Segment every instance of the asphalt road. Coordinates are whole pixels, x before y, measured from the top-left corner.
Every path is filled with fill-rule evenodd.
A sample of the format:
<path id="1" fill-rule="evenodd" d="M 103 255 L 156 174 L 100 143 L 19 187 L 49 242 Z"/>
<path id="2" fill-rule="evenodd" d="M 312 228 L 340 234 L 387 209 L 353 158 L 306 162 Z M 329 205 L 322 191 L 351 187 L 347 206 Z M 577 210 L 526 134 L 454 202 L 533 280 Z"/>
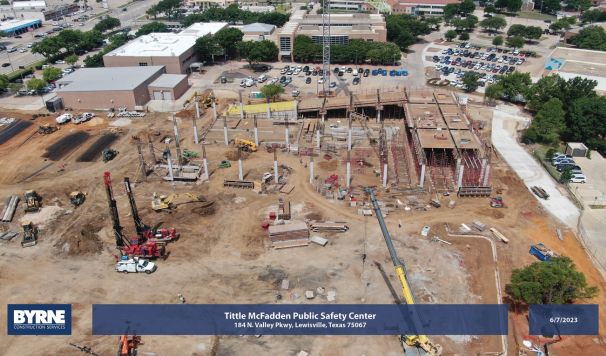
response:
<path id="1" fill-rule="evenodd" d="M 123 27 L 135 26 L 137 23 L 136 19 L 145 15 L 145 11 L 160 0 L 146 0 L 125 8 L 128 10 L 123 12 L 123 8 L 109 9 L 114 11 L 108 14 L 119 19 Z M 0 52 L 0 63 L 11 63 L 13 66 L 0 67 L 0 74 L 6 74 L 18 69 L 19 66 L 23 66 L 39 60 L 44 57 L 39 54 L 34 54 L 29 50 L 24 53 L 17 52 L 9 53 L 5 51 Z M 8 47 L 26 48 L 28 43 L 41 40 L 32 36 L 48 31 L 52 28 L 52 20 L 48 22 L 44 22 L 42 27 L 32 32 L 22 35 L 22 39 L 14 38 L 3 38 L 0 43 Z M 72 18 L 65 18 L 59 23 L 74 23 L 73 29 L 84 31 L 92 30 L 95 24 L 99 22 L 98 18 L 81 22 L 72 22 L 72 19 L 81 16 L 75 14 Z M 99 13 L 99 8 L 92 11 Z M 85 13 L 91 16 L 90 12 Z M 57 35 L 57 32 L 50 37 Z M 86 54 L 80 58 L 85 58 Z"/>

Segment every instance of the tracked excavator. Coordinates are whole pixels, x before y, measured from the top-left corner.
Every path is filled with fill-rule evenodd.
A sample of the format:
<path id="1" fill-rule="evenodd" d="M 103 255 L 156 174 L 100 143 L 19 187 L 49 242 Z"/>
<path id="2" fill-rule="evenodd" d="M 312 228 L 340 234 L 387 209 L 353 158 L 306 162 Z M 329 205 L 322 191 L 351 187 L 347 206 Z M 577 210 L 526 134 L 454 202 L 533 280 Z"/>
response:
<path id="1" fill-rule="evenodd" d="M 154 211 L 160 211 L 169 209 L 172 207 L 171 202 L 175 199 L 182 197 L 189 197 L 196 202 L 206 202 L 206 199 L 202 196 L 196 196 L 190 193 L 182 193 L 180 194 L 175 194 L 168 196 L 163 195 L 158 199 L 152 201 L 152 207 Z"/>
<path id="2" fill-rule="evenodd" d="M 142 241 L 163 242 L 171 241 L 177 237 L 175 228 L 167 229 L 169 228 L 163 228 L 153 229 L 148 225 L 144 224 L 138 213 L 138 211 L 130 183 L 129 178 L 125 176 L 124 180 L 126 191 L 129 201 L 133 218 L 135 225 L 137 234 Z M 133 242 L 137 243 L 140 241 L 135 241 L 135 238 L 131 238 L 131 243 Z"/>
<path id="3" fill-rule="evenodd" d="M 416 330 L 420 330 L 421 320 L 414 307 L 415 301 L 410 287 L 406 278 L 406 270 L 404 265 L 397 255 L 388 230 L 373 190 L 366 187 L 366 191 L 370 196 L 374 211 L 379 223 L 400 283 L 405 301 L 407 305 L 411 306 L 411 318 Z M 442 346 L 433 343 L 424 335 L 400 335 L 399 339 L 407 356 L 411 355 L 430 356 L 439 356 L 442 352 Z"/>

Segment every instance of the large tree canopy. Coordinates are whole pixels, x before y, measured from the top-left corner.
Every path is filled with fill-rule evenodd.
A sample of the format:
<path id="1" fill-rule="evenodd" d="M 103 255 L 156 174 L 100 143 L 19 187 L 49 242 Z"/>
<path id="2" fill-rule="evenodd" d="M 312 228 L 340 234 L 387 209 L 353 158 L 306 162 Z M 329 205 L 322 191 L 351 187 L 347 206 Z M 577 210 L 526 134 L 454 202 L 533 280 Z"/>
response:
<path id="1" fill-rule="evenodd" d="M 536 262 L 521 269 L 513 269 L 511 277 L 511 283 L 507 285 L 507 290 L 515 302 L 523 302 L 529 304 L 560 304 L 591 299 L 598 295 L 599 291 L 598 286 L 589 286 L 583 273 L 576 270 L 576 266 L 570 258 L 562 255 L 561 257 L 553 258 L 551 262 Z"/>
<path id="2" fill-rule="evenodd" d="M 257 63 L 276 60 L 280 51 L 274 42 L 269 40 L 265 40 L 263 41 L 252 41 L 240 42 L 237 47 L 240 58 L 244 59 L 252 66 L 253 63 Z"/>
<path id="3" fill-rule="evenodd" d="M 215 21 L 234 22 L 241 21 L 246 24 L 257 22 L 272 24 L 278 27 L 282 27 L 289 20 L 290 16 L 289 14 L 282 14 L 275 11 L 267 13 L 258 13 L 239 9 L 237 4 L 233 4 L 225 8 L 209 8 L 202 12 L 186 16 L 183 21 L 185 26 L 189 26 L 194 23 L 199 22 L 208 22 Z"/>
<path id="4" fill-rule="evenodd" d="M 143 25 L 135 34 L 136 38 L 137 37 L 151 33 L 157 33 L 170 32 L 172 31 L 168 28 L 166 24 L 159 22 L 153 22 Z"/>

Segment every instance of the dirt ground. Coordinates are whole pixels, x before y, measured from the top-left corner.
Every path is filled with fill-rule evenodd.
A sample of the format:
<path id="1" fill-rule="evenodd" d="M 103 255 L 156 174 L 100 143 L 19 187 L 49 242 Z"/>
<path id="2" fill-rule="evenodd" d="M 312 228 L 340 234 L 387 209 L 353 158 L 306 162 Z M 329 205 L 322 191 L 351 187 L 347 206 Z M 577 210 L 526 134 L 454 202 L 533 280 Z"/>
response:
<path id="1" fill-rule="evenodd" d="M 0 330 L 0 355 L 82 355 L 68 344 L 86 345 L 102 356 L 116 352 L 117 336 L 92 336 L 92 304 L 131 303 L 169 304 L 178 302 L 177 294 L 183 294 L 188 303 L 329 303 L 324 299 L 292 299 L 278 288 L 283 278 L 291 281 L 290 293 L 301 295 L 307 290 L 323 287 L 337 292 L 337 303 L 351 304 L 395 303 L 390 287 L 400 296 L 399 284 L 376 218 L 359 215 L 347 202 L 326 200 L 309 185 L 309 169 L 299 162 L 299 157 L 278 153 L 278 161 L 293 168 L 286 180 L 296 188 L 289 194 L 256 194 L 250 190 L 223 188 L 223 179 L 238 179 L 237 161 L 228 169 L 217 168 L 222 159 L 233 156 L 234 147 L 216 144 L 206 145 L 211 181 L 203 183 L 166 182 L 153 172 L 145 182 L 141 178 L 134 136 L 143 138 L 145 159 L 149 162 L 146 133 L 161 132 L 153 136 L 157 158 L 165 148 L 163 138 L 172 135 L 172 124 L 166 114 L 150 114 L 118 129 L 109 126 L 110 120 L 101 115 L 94 121 L 77 126 L 70 123 L 49 136 L 35 135 L 22 144 L 41 124 L 55 120 L 51 116 L 33 120 L 33 125 L 0 146 L 3 173 L 0 177 L 0 202 L 8 195 L 21 195 L 26 189 L 35 189 L 43 198 L 43 210 L 25 216 L 21 204 L 12 223 L 0 223 L 5 230 L 20 231 L 20 220 L 33 220 L 41 229 L 38 246 L 22 249 L 18 241 L 0 243 L 0 299 L 5 303 L 68 303 L 73 305 L 73 335 L 64 337 L 6 336 L 5 325 Z M 454 209 L 443 208 L 421 211 L 392 208 L 386 220 L 398 254 L 406 263 L 413 290 L 421 303 L 507 303 L 505 288 L 512 270 L 536 261 L 528 252 L 531 244 L 542 242 L 558 253 L 571 256 L 588 281 L 606 291 L 606 284 L 569 231 L 562 242 L 557 238 L 556 228 L 568 231 L 544 210 L 511 169 L 494 157 L 491 185 L 507 187 L 503 197 L 509 209 L 490 209 L 488 198 L 462 199 L 442 197 L 443 201 L 458 200 Z M 302 349 L 313 355 L 403 355 L 401 347 L 394 336 L 294 336 L 230 337 L 196 336 L 144 336 L 140 355 L 295 355 Z M 176 227 L 182 238 L 168 245 L 169 258 L 158 261 L 158 270 L 151 275 L 125 275 L 114 272 L 114 240 L 103 181 L 103 172 L 110 171 L 124 235 L 133 236 L 135 231 L 122 179 L 129 176 L 142 220 L 151 226 Z M 269 249 L 268 236 L 260 227 L 270 211 L 276 211 L 279 197 L 291 202 L 292 223 L 313 218 L 349 222 L 349 232 L 327 235 L 329 244 L 279 250 Z M 493 355 L 503 350 L 501 337 L 430 336 L 433 341 L 443 346 L 445 355 Z M 605 322 L 601 319 L 601 336 L 569 337 L 549 347 L 550 355 L 606 355 Z M 179 200 L 173 214 L 157 214 L 151 209 L 152 195 L 191 192 L 213 202 L 213 212 L 201 215 L 200 203 Z M 449 235 L 446 228 L 456 232 L 461 223 L 469 224 L 476 219 L 500 231 L 511 240 L 509 244 L 496 243 L 497 263 L 493 260 L 491 242 L 481 238 Z M 119 136 L 110 146 L 120 152 L 115 159 L 105 164 L 99 158 L 90 162 L 75 161 L 102 135 L 113 133 Z M 256 180 L 271 169 L 274 154 L 263 149 L 247 155 L 243 165 L 246 179 Z M 53 143 L 82 130 L 92 137 L 54 161 L 42 157 Z M 528 331 L 524 315 L 515 319 L 511 310 L 507 353 L 516 356 Z M 335 159 L 316 164 L 315 174 L 323 178 L 336 173 L 344 186 L 345 166 Z M 180 121 L 181 147 L 200 152 L 193 140 L 191 120 Z M 69 205 L 68 194 L 77 189 L 88 193 L 85 203 L 74 210 Z M 369 168 L 365 176 L 355 176 L 352 185 L 381 185 Z M 431 226 L 431 234 L 451 243 L 432 242 L 419 234 L 424 226 Z M 379 199 L 406 199 L 378 188 Z M 2 113 L 4 116 L 30 120 L 31 113 Z M 209 127 L 212 109 L 198 123 L 198 127 Z M 16 183 L 50 163 L 54 164 L 20 184 Z M 606 308 L 606 299 L 603 292 L 594 302 Z M 385 266 L 389 287 L 375 263 Z M 501 295 L 497 291 L 495 269 L 499 270 Z M 6 308 L 1 308 L 0 318 L 6 318 Z M 277 293 L 287 296 L 277 302 Z M 430 196 L 419 196 L 427 204 Z"/>

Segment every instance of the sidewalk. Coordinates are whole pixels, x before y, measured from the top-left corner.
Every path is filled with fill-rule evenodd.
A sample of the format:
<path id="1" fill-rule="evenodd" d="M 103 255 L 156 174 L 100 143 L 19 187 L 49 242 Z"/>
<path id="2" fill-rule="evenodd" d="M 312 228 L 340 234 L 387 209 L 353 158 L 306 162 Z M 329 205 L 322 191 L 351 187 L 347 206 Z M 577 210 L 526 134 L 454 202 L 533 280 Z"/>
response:
<path id="1" fill-rule="evenodd" d="M 579 209 L 565 196 L 557 189 L 557 184 L 536 159 L 525 151 L 504 127 L 511 127 L 514 122 L 520 120 L 524 120 L 524 117 L 519 117 L 515 114 L 495 109 L 492 124 L 492 140 L 493 144 L 506 161 L 516 172 L 528 187 L 535 186 L 539 186 L 546 190 L 551 197 L 547 200 L 541 200 L 540 203 L 552 214 L 563 222 L 572 229 L 576 231 L 580 215 Z"/>

